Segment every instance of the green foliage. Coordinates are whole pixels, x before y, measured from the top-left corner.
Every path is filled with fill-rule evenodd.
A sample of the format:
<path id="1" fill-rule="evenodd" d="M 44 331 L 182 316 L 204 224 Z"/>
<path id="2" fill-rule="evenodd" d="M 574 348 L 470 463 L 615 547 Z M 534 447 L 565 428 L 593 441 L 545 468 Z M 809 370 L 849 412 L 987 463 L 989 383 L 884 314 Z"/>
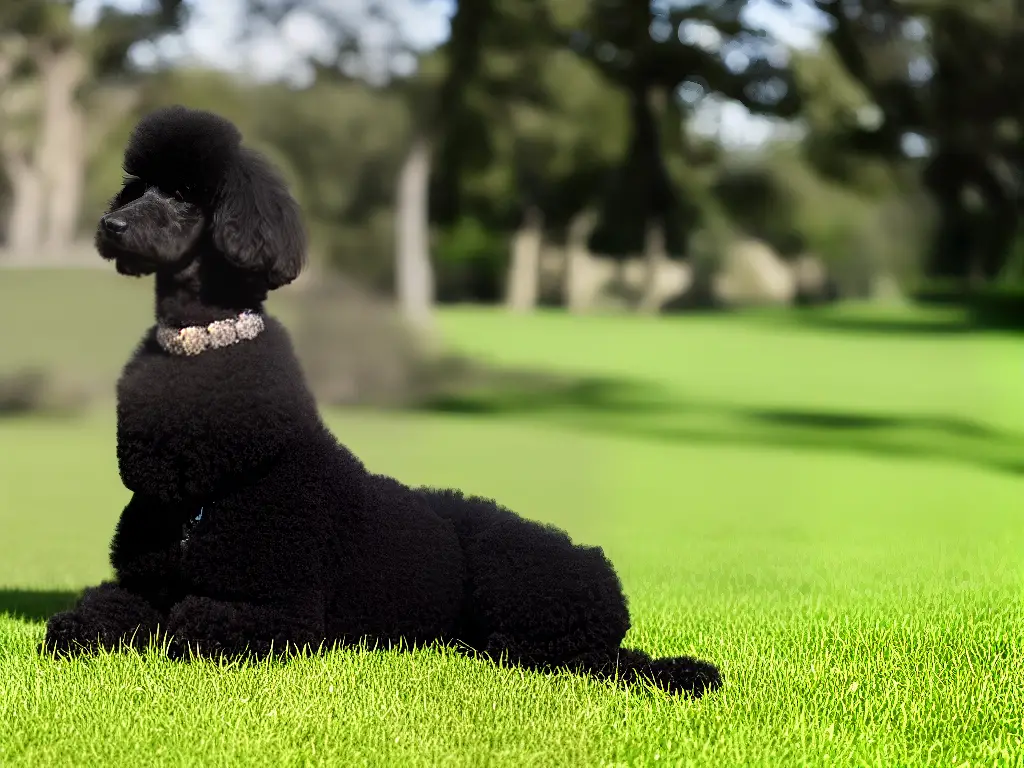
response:
<path id="1" fill-rule="evenodd" d="M 454 226 L 440 230 L 434 249 L 435 272 L 437 284 L 437 299 L 442 302 L 481 300 L 493 302 L 499 300 L 503 290 L 508 260 L 508 241 L 501 233 L 487 227 L 476 218 L 463 217 Z"/>
<path id="2" fill-rule="evenodd" d="M 1009 276 L 992 284 L 973 284 L 963 279 L 926 277 L 916 282 L 913 288 L 913 298 L 922 305 L 953 307 L 966 310 L 968 320 L 974 327 L 987 329 L 1015 331 L 1024 330 L 1024 283 Z"/>
<path id="3" fill-rule="evenodd" d="M 625 146 L 629 120 L 626 96 L 589 63 L 552 41 L 545 30 L 547 7 L 545 3 L 499 2 L 480 40 L 480 71 L 466 84 L 463 120 L 450 126 L 445 141 L 457 144 L 464 162 L 461 178 L 444 180 L 434 191 L 439 199 L 436 211 L 439 224 L 450 223 L 463 216 L 474 217 L 505 236 L 518 225 L 526 205 L 536 205 L 543 211 L 546 228 L 559 237 L 574 216 L 594 201 Z"/>
<path id="4" fill-rule="evenodd" d="M 736 225 L 748 236 L 763 240 L 784 256 L 799 255 L 804 249 L 803 238 L 795 226 L 797 200 L 793 189 L 769 167 L 752 165 L 724 167 L 713 185 L 712 191 Z"/>
<path id="5" fill-rule="evenodd" d="M 998 283 L 1002 285 L 1011 284 L 1024 284 L 1024 237 L 1017 237 L 1014 241 L 1010 249 L 1001 273 L 998 279 Z"/>
<path id="6" fill-rule="evenodd" d="M 986 286 L 970 294 L 968 300 L 971 321 L 977 326 L 987 328 L 1020 331 L 1024 330 L 1024 283 Z"/>
<path id="7" fill-rule="evenodd" d="M 439 239 L 436 250 L 437 261 L 443 264 L 461 264 L 471 262 L 484 256 L 494 248 L 497 239 L 491 231 L 484 227 L 480 221 L 474 218 L 463 217 L 452 227 L 447 229 Z"/>
<path id="8" fill-rule="evenodd" d="M 804 98 L 799 120 L 805 132 L 801 142 L 804 155 L 811 166 L 832 182 L 869 195 L 885 194 L 893 187 L 891 168 L 888 161 L 852 151 L 851 137 L 878 114 L 878 109 L 862 85 L 845 70 L 842 63 L 831 46 L 824 46 L 814 51 L 795 51 L 792 61 L 794 76 Z"/>
<path id="9" fill-rule="evenodd" d="M 65 41 L 73 36 L 73 28 L 71 16 L 75 4 L 74 0 L 7 0 L 0 12 L 0 28 L 3 32 L 23 35 L 30 38 L 38 38 Z"/>
<path id="10" fill-rule="evenodd" d="M 1021 173 L 1019 96 L 1024 90 L 1024 72 L 1019 65 L 1017 52 L 1024 40 L 1014 4 L 1006 2 L 940 2 L 878 3 L 866 14 L 858 3 L 838 3 L 819 0 L 814 4 L 828 19 L 827 47 L 873 105 L 876 117 L 869 125 L 849 122 L 822 136 L 815 153 L 823 165 L 854 167 L 859 159 L 883 159 L 893 167 L 912 168 L 939 209 L 938 223 L 923 266 L 929 276 L 993 283 L 998 280 L 1019 234 L 1020 221 L 1014 177 Z M 923 138 L 927 144 L 926 158 L 913 162 L 904 143 L 908 135 Z"/>
<path id="11" fill-rule="evenodd" d="M 701 203 L 705 221 L 719 207 L 726 221 L 718 226 L 728 228 L 731 233 L 763 239 L 785 257 L 812 254 L 823 261 L 845 297 L 865 297 L 872 291 L 873 278 L 884 272 L 909 285 L 920 270 L 920 259 L 928 234 L 927 209 L 911 187 L 899 188 L 891 180 L 884 192 L 842 182 L 834 177 L 822 174 L 807 160 L 804 143 L 777 143 L 759 151 L 724 158 L 711 165 L 706 188 L 708 197 Z"/>
<path id="12" fill-rule="evenodd" d="M 128 68 L 129 55 L 132 48 L 142 41 L 153 40 L 170 31 L 178 29 L 185 23 L 188 13 L 188 7 L 184 0 L 152 0 L 139 8 L 126 10 L 118 7 L 116 3 L 104 3 L 97 22 L 90 32 L 89 45 L 92 53 L 94 73 L 100 77 L 121 74 Z"/>

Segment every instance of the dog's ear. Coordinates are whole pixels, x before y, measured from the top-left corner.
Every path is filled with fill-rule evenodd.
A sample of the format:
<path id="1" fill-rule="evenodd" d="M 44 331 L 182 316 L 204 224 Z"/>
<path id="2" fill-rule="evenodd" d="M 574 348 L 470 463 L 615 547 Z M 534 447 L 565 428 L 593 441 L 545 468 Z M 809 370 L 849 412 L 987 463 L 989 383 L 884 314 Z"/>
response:
<path id="1" fill-rule="evenodd" d="M 212 218 L 212 235 L 215 246 L 232 265 L 245 270 L 264 273 L 270 290 L 292 282 L 302 270 L 306 255 L 306 235 L 298 205 L 281 177 L 261 155 L 249 148 L 239 148 L 235 160 L 227 170 L 217 195 Z"/>

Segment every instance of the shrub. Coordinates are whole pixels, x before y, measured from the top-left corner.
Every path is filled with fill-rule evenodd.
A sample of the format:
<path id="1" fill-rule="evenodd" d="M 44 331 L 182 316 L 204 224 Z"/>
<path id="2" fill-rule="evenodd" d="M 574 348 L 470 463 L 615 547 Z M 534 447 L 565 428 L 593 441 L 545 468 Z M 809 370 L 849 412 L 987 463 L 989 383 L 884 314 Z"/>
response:
<path id="1" fill-rule="evenodd" d="M 289 291 L 281 315 L 287 315 L 297 352 L 314 395 L 322 405 L 455 410 L 515 409 L 576 398 L 581 381 L 530 371 L 502 369 L 444 352 L 411 330 L 390 304 L 337 273 L 320 275 Z"/>
<path id="2" fill-rule="evenodd" d="M 42 412 L 46 413 L 69 414 L 79 411 L 87 406 L 93 398 L 94 393 L 71 377 L 41 368 L 29 368 L 7 373 L 0 373 L 0 416 Z"/>
<path id="3" fill-rule="evenodd" d="M 995 286 L 978 291 L 971 296 L 968 302 L 969 317 L 973 325 L 984 328 L 1007 330 L 1024 330 L 1024 285 Z"/>
<path id="4" fill-rule="evenodd" d="M 968 296 L 963 281 L 953 280 L 930 279 L 920 282 L 911 293 L 912 299 L 918 303 L 929 306 L 965 306 L 968 302 Z"/>

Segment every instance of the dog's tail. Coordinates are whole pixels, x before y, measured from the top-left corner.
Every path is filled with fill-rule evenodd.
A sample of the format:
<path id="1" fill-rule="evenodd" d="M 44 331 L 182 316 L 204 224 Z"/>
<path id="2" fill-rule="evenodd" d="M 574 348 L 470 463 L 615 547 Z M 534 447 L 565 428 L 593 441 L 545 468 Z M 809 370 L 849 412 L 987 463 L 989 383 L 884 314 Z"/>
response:
<path id="1" fill-rule="evenodd" d="M 598 665 L 588 671 L 599 677 L 610 679 L 615 678 L 628 685 L 645 681 L 671 694 L 683 694 L 696 698 L 719 689 L 722 685 L 722 678 L 716 666 L 708 662 L 686 656 L 653 658 L 648 654 L 637 649 L 621 648 L 614 662 Z"/>

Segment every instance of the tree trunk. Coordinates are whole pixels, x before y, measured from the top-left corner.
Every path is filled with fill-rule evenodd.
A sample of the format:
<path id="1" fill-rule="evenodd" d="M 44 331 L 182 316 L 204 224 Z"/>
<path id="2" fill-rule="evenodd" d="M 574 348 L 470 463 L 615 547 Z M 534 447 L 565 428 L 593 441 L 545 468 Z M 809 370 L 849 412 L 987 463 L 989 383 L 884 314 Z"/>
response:
<path id="1" fill-rule="evenodd" d="M 414 139 L 400 173 L 396 206 L 396 289 L 399 305 L 405 316 L 417 327 L 428 328 L 433 324 L 434 279 L 429 248 L 429 187 L 431 152 L 429 141 L 422 135 Z"/>
<path id="2" fill-rule="evenodd" d="M 651 220 L 647 225 L 644 250 L 645 282 L 644 289 L 637 305 L 637 311 L 646 314 L 657 314 L 660 310 L 661 299 L 658 289 L 658 275 L 659 269 L 663 262 L 667 260 L 664 226 L 660 220 Z"/>
<path id="3" fill-rule="evenodd" d="M 871 300 L 880 304 L 899 305 L 903 303 L 903 294 L 898 279 L 889 269 L 880 269 L 873 277 L 871 283 Z"/>
<path id="4" fill-rule="evenodd" d="M 538 208 L 531 206 L 527 210 L 522 223 L 513 239 L 508 277 L 506 306 L 513 312 L 527 313 L 533 311 L 536 307 L 538 295 L 540 259 L 543 242 L 543 217 Z"/>
<path id="5" fill-rule="evenodd" d="M 585 312 L 589 307 L 591 299 L 589 295 L 587 275 L 591 256 L 588 246 L 588 239 L 597 221 L 593 211 L 585 211 L 577 215 L 570 224 L 566 249 L 566 264 L 563 288 L 564 305 L 571 314 Z"/>
<path id="6" fill-rule="evenodd" d="M 44 243 L 47 250 L 59 257 L 61 250 L 67 248 L 74 240 L 82 194 L 85 159 L 85 123 L 80 105 L 77 100 L 77 92 L 86 74 L 86 60 L 75 47 L 69 46 L 43 55 L 41 62 L 43 97 L 42 132 L 37 156 L 46 185 L 45 194 L 47 209 Z"/>
<path id="7" fill-rule="evenodd" d="M 12 199 L 7 226 L 7 249 L 14 258 L 29 258 L 37 255 L 41 239 L 44 214 L 44 190 L 42 174 L 29 157 L 20 152 L 12 151 L 5 154 L 5 166 L 11 187 Z"/>

